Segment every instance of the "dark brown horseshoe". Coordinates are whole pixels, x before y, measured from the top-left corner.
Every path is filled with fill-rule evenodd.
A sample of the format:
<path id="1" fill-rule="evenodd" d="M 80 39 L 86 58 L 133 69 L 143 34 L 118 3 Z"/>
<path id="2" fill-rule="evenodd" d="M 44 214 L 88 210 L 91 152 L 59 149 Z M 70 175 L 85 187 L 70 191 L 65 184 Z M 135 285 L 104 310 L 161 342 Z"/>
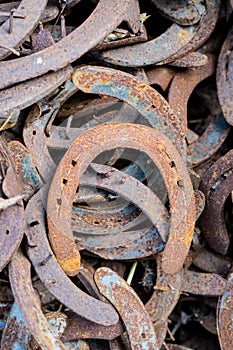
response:
<path id="1" fill-rule="evenodd" d="M 168 100 L 170 105 L 177 114 L 181 118 L 184 128 L 184 132 L 186 136 L 188 131 L 187 120 L 187 116 L 188 100 L 195 87 L 202 81 L 214 73 L 215 64 L 216 60 L 214 56 L 209 55 L 208 60 L 209 58 L 207 65 L 193 69 L 182 71 L 176 74 L 172 81 L 169 89 L 169 93 Z"/>
<path id="2" fill-rule="evenodd" d="M 229 124 L 233 126 L 233 104 L 232 100 L 233 90 L 233 68 L 232 70 L 233 62 L 233 53 L 232 49 L 233 41 L 233 25 L 228 33 L 225 41 L 223 45 L 218 59 L 217 72 L 217 85 L 218 95 L 220 103 L 224 116 Z"/>
<path id="3" fill-rule="evenodd" d="M 140 27 L 139 14 L 139 6 L 137 0 L 120 0 L 114 3 L 114 16 L 112 16 L 112 0 L 100 0 L 97 6 L 89 18 L 78 28 L 63 39 L 55 44 L 43 50 L 28 56 L 14 60 L 3 62 L 0 63 L 0 77 L 1 75 L 0 90 L 14 84 L 36 77 L 51 71 L 55 71 L 60 69 L 79 58 L 102 40 L 124 20 L 128 22 L 134 33 L 138 32 Z M 30 2 L 30 7 L 33 7 L 30 0 L 26 0 Z M 24 73 L 22 76 L 22 70 Z"/>
<path id="4" fill-rule="evenodd" d="M 222 254 L 226 254 L 230 242 L 224 218 L 224 203 L 231 192 L 233 187 L 233 150 L 231 150 L 215 162 L 202 179 L 200 186 L 201 191 L 206 195 L 206 207 L 200 218 L 200 227 L 209 245 L 216 251 Z"/>

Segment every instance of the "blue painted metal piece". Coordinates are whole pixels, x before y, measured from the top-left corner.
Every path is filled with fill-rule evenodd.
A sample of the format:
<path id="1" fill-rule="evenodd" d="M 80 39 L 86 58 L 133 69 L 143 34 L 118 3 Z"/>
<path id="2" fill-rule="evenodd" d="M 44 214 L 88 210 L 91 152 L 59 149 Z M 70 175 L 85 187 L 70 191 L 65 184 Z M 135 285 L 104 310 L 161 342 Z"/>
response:
<path id="1" fill-rule="evenodd" d="M 14 303 L 8 315 L 1 342 L 1 349 L 16 350 L 23 350 L 27 349 L 28 342 L 30 337 L 30 331 L 29 331 L 23 318 L 19 308 L 16 303 Z"/>

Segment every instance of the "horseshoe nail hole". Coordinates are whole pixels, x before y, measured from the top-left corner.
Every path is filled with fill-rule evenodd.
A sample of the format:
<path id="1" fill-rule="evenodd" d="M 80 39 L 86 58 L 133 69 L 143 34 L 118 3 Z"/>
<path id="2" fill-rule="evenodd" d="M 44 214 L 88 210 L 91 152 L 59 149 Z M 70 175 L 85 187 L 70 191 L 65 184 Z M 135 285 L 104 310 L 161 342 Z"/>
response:
<path id="1" fill-rule="evenodd" d="M 57 203 L 60 207 L 61 203 L 61 199 L 59 199 L 61 198 L 57 199 Z"/>
<path id="2" fill-rule="evenodd" d="M 5 233 L 7 234 L 5 235 L 9 235 L 10 231 L 7 229 Z"/>
<path id="3" fill-rule="evenodd" d="M 74 160 L 73 159 L 71 163 L 72 165 L 73 166 L 74 166 L 78 163 Z"/>
<path id="4" fill-rule="evenodd" d="M 122 222 L 122 219 L 118 219 L 118 222 Z"/>
<path id="5" fill-rule="evenodd" d="M 32 227 L 33 227 L 40 224 L 39 223 L 38 221 L 34 221 L 32 222 L 31 222 L 29 226 Z"/>
<path id="6" fill-rule="evenodd" d="M 178 180 L 177 183 L 178 186 L 180 187 L 184 187 L 183 181 L 182 180 Z"/>
<path id="7" fill-rule="evenodd" d="M 68 181 L 67 179 L 63 179 L 63 184 L 66 185 Z"/>
<path id="8" fill-rule="evenodd" d="M 34 129 L 32 133 L 34 135 L 36 135 L 36 131 Z"/>
<path id="9" fill-rule="evenodd" d="M 98 221 L 94 221 L 95 226 L 96 225 L 99 225 L 99 222 Z"/>
<path id="10" fill-rule="evenodd" d="M 156 108 L 156 107 L 153 103 L 151 106 L 152 108 Z"/>
<path id="11" fill-rule="evenodd" d="M 146 334 L 145 333 L 141 333 L 142 338 L 145 339 L 146 338 Z"/>
<path id="12" fill-rule="evenodd" d="M 176 166 L 174 161 L 171 161 L 170 164 L 171 169 L 172 168 Z"/>
<path id="13" fill-rule="evenodd" d="M 57 281 L 54 279 L 50 279 L 52 280 L 47 280 L 45 281 L 45 285 L 47 288 L 55 284 L 56 284 Z"/>

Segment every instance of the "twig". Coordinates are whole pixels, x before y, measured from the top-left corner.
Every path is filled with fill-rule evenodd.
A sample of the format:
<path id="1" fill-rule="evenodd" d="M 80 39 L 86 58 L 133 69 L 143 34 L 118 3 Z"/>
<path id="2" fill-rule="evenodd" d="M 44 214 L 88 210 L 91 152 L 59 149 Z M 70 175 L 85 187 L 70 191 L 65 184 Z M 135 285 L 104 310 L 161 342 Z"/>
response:
<path id="1" fill-rule="evenodd" d="M 8 123 L 12 117 L 13 115 L 13 111 L 7 118 L 4 123 L 0 126 L 0 131 L 3 131 Z"/>
<path id="2" fill-rule="evenodd" d="M 130 285 L 132 281 L 137 265 L 137 262 L 134 262 L 131 268 L 127 279 L 127 283 Z"/>
<path id="3" fill-rule="evenodd" d="M 6 199 L 0 198 L 0 210 L 3 210 L 8 208 L 9 207 L 14 205 L 18 202 L 24 198 L 24 196 L 22 195 L 17 195 L 17 196 Z"/>
<path id="4" fill-rule="evenodd" d="M 0 44 L 0 47 L 9 51 L 18 56 L 20 56 L 20 53 L 16 50 L 13 48 L 6 46 Z"/>

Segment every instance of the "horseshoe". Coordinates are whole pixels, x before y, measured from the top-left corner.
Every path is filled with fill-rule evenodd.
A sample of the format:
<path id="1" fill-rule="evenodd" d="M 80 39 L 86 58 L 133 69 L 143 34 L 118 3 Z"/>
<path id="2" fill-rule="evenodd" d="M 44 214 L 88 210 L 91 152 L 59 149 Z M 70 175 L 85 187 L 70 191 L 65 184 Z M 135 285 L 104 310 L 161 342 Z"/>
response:
<path id="1" fill-rule="evenodd" d="M 16 110 L 21 110 L 35 103 L 44 97 L 45 97 L 53 91 L 64 82 L 69 79 L 73 71 L 71 66 L 68 66 L 56 72 L 47 74 L 41 77 L 33 79 L 10 88 L 0 91 L 0 109 L 1 115 L 0 120 L 5 120 L 10 114 Z"/>
<path id="2" fill-rule="evenodd" d="M 193 1 L 189 0 L 173 0 L 169 2 L 168 3 L 161 0 L 152 0 L 153 5 L 166 17 L 170 19 L 172 21 L 183 26 L 195 24 L 200 21 L 201 17 L 201 15 L 198 10 L 198 9 Z"/>
<path id="3" fill-rule="evenodd" d="M 1 45 L 0 50 L 0 59 L 3 59 L 11 54 L 11 52 L 3 47 L 7 47 L 12 48 L 19 46 L 23 42 L 27 35 L 33 32 L 37 25 L 47 4 L 47 0 L 22 0 L 16 11 L 21 15 L 26 17 L 24 18 L 14 18 L 14 28 L 13 33 L 8 33 L 9 24 L 9 20 L 0 26 L 0 41 Z M 14 82 L 14 75 L 11 75 L 11 78 Z M 4 76 L 2 76 L 2 80 L 4 80 Z"/>
<path id="4" fill-rule="evenodd" d="M 95 46 L 116 28 L 123 20 L 127 21 L 134 33 L 138 32 L 140 27 L 139 14 L 139 6 L 137 0 L 120 0 L 114 3 L 114 15 L 113 17 L 112 0 L 100 0 L 97 6 L 89 18 L 79 27 L 66 37 L 55 44 L 43 50 L 25 57 L 0 63 L 0 77 L 1 75 L 0 90 L 13 84 L 37 77 L 50 71 L 56 71 L 79 58 L 88 51 Z M 31 1 L 27 0 L 32 8 L 33 8 Z M 22 76 L 22 70 L 24 73 Z"/>
<path id="5" fill-rule="evenodd" d="M 233 106 L 232 98 L 233 92 L 233 68 L 232 70 L 233 62 L 233 53 L 232 49 L 233 41 L 233 25 L 227 35 L 226 39 L 223 44 L 218 60 L 216 80 L 217 80 L 217 88 L 219 100 L 224 116 L 227 122 L 231 125 L 233 125 L 233 116 L 232 118 Z"/>
<path id="6" fill-rule="evenodd" d="M 170 235 L 164 252 L 163 265 L 163 269 L 170 274 L 173 274 L 180 270 L 187 254 L 191 243 L 193 230 L 195 219 L 195 207 L 193 191 L 189 176 L 183 162 L 177 152 L 167 138 L 159 133 L 155 130 L 141 125 L 123 124 L 111 124 L 98 126 L 89 130 L 77 138 L 63 158 L 58 167 L 50 187 L 47 204 L 47 210 L 49 233 L 51 244 L 61 266 L 70 275 L 74 275 L 78 272 L 79 266 L 79 255 L 78 250 L 75 244 L 71 228 L 70 216 L 74 196 L 82 175 L 86 169 L 89 162 L 93 160 L 101 151 L 114 148 L 114 146 L 121 147 L 129 147 L 139 149 L 149 155 L 163 173 L 165 183 L 168 188 L 171 210 L 172 213 Z M 184 204 L 184 200 L 187 201 L 188 208 L 178 210 L 179 206 Z M 178 186 L 178 179 L 182 177 L 184 180 L 184 187 Z M 164 153 L 164 160 L 160 165 L 161 153 Z M 147 140 L 154 139 L 154 147 Z M 179 197 L 183 197 L 179 205 L 177 201 Z M 176 166 L 171 168 L 171 164 L 172 159 Z M 156 157 L 157 152 L 161 152 L 159 158 Z M 182 211 L 182 219 L 178 217 Z M 166 176 L 163 172 L 166 166 Z M 156 144 L 156 142 L 161 142 L 163 145 Z M 174 196 L 173 191 L 175 190 L 177 194 Z M 163 164 L 166 158 L 167 164 Z M 166 139 L 166 147 L 164 144 Z"/>
<path id="7" fill-rule="evenodd" d="M 22 316 L 28 328 L 33 335 L 35 339 L 40 346 L 45 349 L 51 349 L 55 347 L 60 350 L 65 350 L 66 348 L 61 341 L 57 338 L 55 334 L 49 326 L 47 321 L 44 315 L 41 310 L 39 299 L 33 288 L 31 280 L 31 264 L 23 254 L 19 251 L 17 251 L 14 256 L 9 266 L 9 276 L 12 289 L 15 300 L 18 306 Z"/>
<path id="8" fill-rule="evenodd" d="M 200 186 L 200 190 L 206 195 L 206 206 L 200 218 L 200 227 L 209 245 L 216 251 L 222 254 L 226 253 L 230 242 L 224 218 L 224 203 L 231 192 L 233 187 L 233 151 L 231 150 L 215 162 L 209 169 L 202 179 Z"/>
<path id="9" fill-rule="evenodd" d="M 127 282 L 116 273 L 110 269 L 105 267 L 101 267 L 95 273 L 95 281 L 100 292 L 102 294 L 111 302 L 118 311 L 125 326 L 129 339 L 130 345 L 132 350 L 151 350 L 149 349 L 159 350 L 157 336 L 154 330 L 153 324 L 140 299 L 132 288 L 127 283 Z M 121 295 L 125 295 L 124 299 Z"/>
<path id="10" fill-rule="evenodd" d="M 42 203 L 40 190 L 37 194 L 32 197 L 27 206 L 26 211 L 26 218 L 28 226 L 26 233 L 28 241 L 27 250 L 28 255 L 40 279 L 45 286 L 61 303 L 65 305 L 74 312 L 83 317 L 98 324 L 108 326 L 115 325 L 118 321 L 118 316 L 114 309 L 110 305 L 91 297 L 76 287 L 61 269 L 51 249 L 47 239 L 46 232 L 43 203 Z"/>
<path id="11" fill-rule="evenodd" d="M 17 201 L 19 202 L 1 211 L 0 212 L 0 236 L 1 234 L 0 247 L 1 252 L 0 259 L 0 271 L 8 264 L 16 250 L 17 250 L 20 244 L 23 237 L 23 231 L 25 222 L 24 219 L 24 211 L 22 199 Z M 6 175 L 2 174 L 2 170 L 0 170 L 0 176 L 3 176 L 3 180 L 1 180 L 1 191 L 9 198 L 19 195 L 21 191 L 19 183 L 16 176 L 15 171 L 14 165 L 8 149 L 0 138 L 0 155 L 1 169 L 4 169 L 5 174 Z"/>

